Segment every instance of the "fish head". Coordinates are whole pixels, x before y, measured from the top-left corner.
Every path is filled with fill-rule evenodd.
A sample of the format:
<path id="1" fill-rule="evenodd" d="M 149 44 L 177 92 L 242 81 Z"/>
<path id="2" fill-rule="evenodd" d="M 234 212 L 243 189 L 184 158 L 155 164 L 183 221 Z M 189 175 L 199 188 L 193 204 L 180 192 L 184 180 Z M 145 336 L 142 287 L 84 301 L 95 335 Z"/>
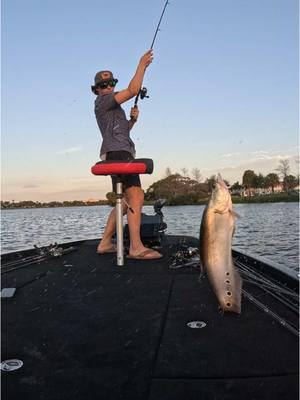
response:
<path id="1" fill-rule="evenodd" d="M 213 184 L 212 191 L 209 203 L 209 207 L 213 209 L 213 211 L 219 213 L 223 214 L 224 213 L 232 210 L 232 202 L 230 193 L 226 184 L 223 180 L 220 174 L 219 173 L 216 179 Z"/>

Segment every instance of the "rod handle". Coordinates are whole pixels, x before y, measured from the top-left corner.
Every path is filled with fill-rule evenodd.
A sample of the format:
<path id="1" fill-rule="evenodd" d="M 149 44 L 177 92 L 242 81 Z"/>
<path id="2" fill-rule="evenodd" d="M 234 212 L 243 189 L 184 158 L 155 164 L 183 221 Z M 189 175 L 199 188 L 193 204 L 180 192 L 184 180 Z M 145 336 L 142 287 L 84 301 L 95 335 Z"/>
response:
<path id="1" fill-rule="evenodd" d="M 139 94 L 138 96 L 137 94 L 133 108 L 137 108 L 137 103 Z M 136 118 L 132 116 L 130 116 L 131 120 L 136 120 Z"/>

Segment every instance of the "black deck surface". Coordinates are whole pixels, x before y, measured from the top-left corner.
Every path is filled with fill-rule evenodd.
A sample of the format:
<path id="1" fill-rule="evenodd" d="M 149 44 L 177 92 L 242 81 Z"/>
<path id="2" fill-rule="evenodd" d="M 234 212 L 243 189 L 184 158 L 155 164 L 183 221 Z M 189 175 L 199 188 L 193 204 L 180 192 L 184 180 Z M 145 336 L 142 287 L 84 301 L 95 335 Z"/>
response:
<path id="1" fill-rule="evenodd" d="M 76 252 L 2 275 L 2 287 L 17 287 L 15 297 L 2 301 L 2 359 L 20 359 L 25 363 L 20 370 L 2 373 L 2 399 L 58 400 L 63 399 L 98 399 L 109 400 L 128 399 L 132 400 L 143 399 L 159 400 L 170 399 L 273 399 L 298 400 L 298 369 L 299 363 L 298 338 L 243 297 L 241 315 L 223 314 L 218 310 L 217 302 L 206 277 L 199 280 L 199 271 L 191 267 L 180 268 L 176 270 L 169 268 L 169 256 L 180 248 L 179 238 L 172 237 L 166 244 L 163 250 L 165 257 L 157 261 L 126 260 L 124 267 L 116 267 L 115 255 L 99 255 L 95 253 L 96 241 L 79 242 Z M 262 301 L 266 300 L 266 294 L 256 287 L 245 283 L 244 287 Z M 193 329 L 186 327 L 189 321 L 204 321 L 207 326 L 202 329 Z M 285 311 L 276 305 L 277 313 Z"/>

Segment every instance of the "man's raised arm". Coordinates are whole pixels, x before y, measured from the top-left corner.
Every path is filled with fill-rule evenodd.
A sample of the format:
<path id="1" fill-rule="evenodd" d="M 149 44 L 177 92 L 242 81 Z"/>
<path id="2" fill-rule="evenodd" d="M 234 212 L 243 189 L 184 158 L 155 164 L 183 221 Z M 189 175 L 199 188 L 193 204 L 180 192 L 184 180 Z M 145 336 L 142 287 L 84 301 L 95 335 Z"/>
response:
<path id="1" fill-rule="evenodd" d="M 153 50 L 151 49 L 146 52 L 141 58 L 134 76 L 130 82 L 128 88 L 120 91 L 115 94 L 115 100 L 120 104 L 121 104 L 136 96 L 139 92 L 142 85 L 145 72 L 147 67 L 149 66 L 153 59 Z"/>

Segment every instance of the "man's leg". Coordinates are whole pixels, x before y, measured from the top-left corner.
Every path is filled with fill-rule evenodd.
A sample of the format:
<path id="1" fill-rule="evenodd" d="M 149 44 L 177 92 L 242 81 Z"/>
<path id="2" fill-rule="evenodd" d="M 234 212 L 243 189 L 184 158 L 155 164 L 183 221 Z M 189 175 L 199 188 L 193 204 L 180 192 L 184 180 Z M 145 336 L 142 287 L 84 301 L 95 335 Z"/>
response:
<path id="1" fill-rule="evenodd" d="M 97 248 L 97 252 L 105 252 L 110 250 L 114 250 L 114 246 L 112 243 L 112 237 L 115 232 L 116 228 L 116 208 L 114 207 L 109 216 L 107 222 L 102 238 Z M 122 203 L 123 211 L 123 215 L 126 214 L 127 210 L 127 206 L 123 201 Z"/>
<path id="2" fill-rule="evenodd" d="M 141 218 L 141 213 L 144 200 L 144 194 L 142 189 L 138 186 L 131 186 L 125 190 L 125 194 L 126 200 L 130 207 L 134 210 L 133 214 L 128 208 L 127 212 L 127 216 L 130 236 L 130 241 L 129 256 L 137 256 L 147 251 L 144 258 L 146 259 L 159 258 L 162 256 L 157 251 L 147 249 L 143 244 L 141 240 L 140 234 Z"/>

